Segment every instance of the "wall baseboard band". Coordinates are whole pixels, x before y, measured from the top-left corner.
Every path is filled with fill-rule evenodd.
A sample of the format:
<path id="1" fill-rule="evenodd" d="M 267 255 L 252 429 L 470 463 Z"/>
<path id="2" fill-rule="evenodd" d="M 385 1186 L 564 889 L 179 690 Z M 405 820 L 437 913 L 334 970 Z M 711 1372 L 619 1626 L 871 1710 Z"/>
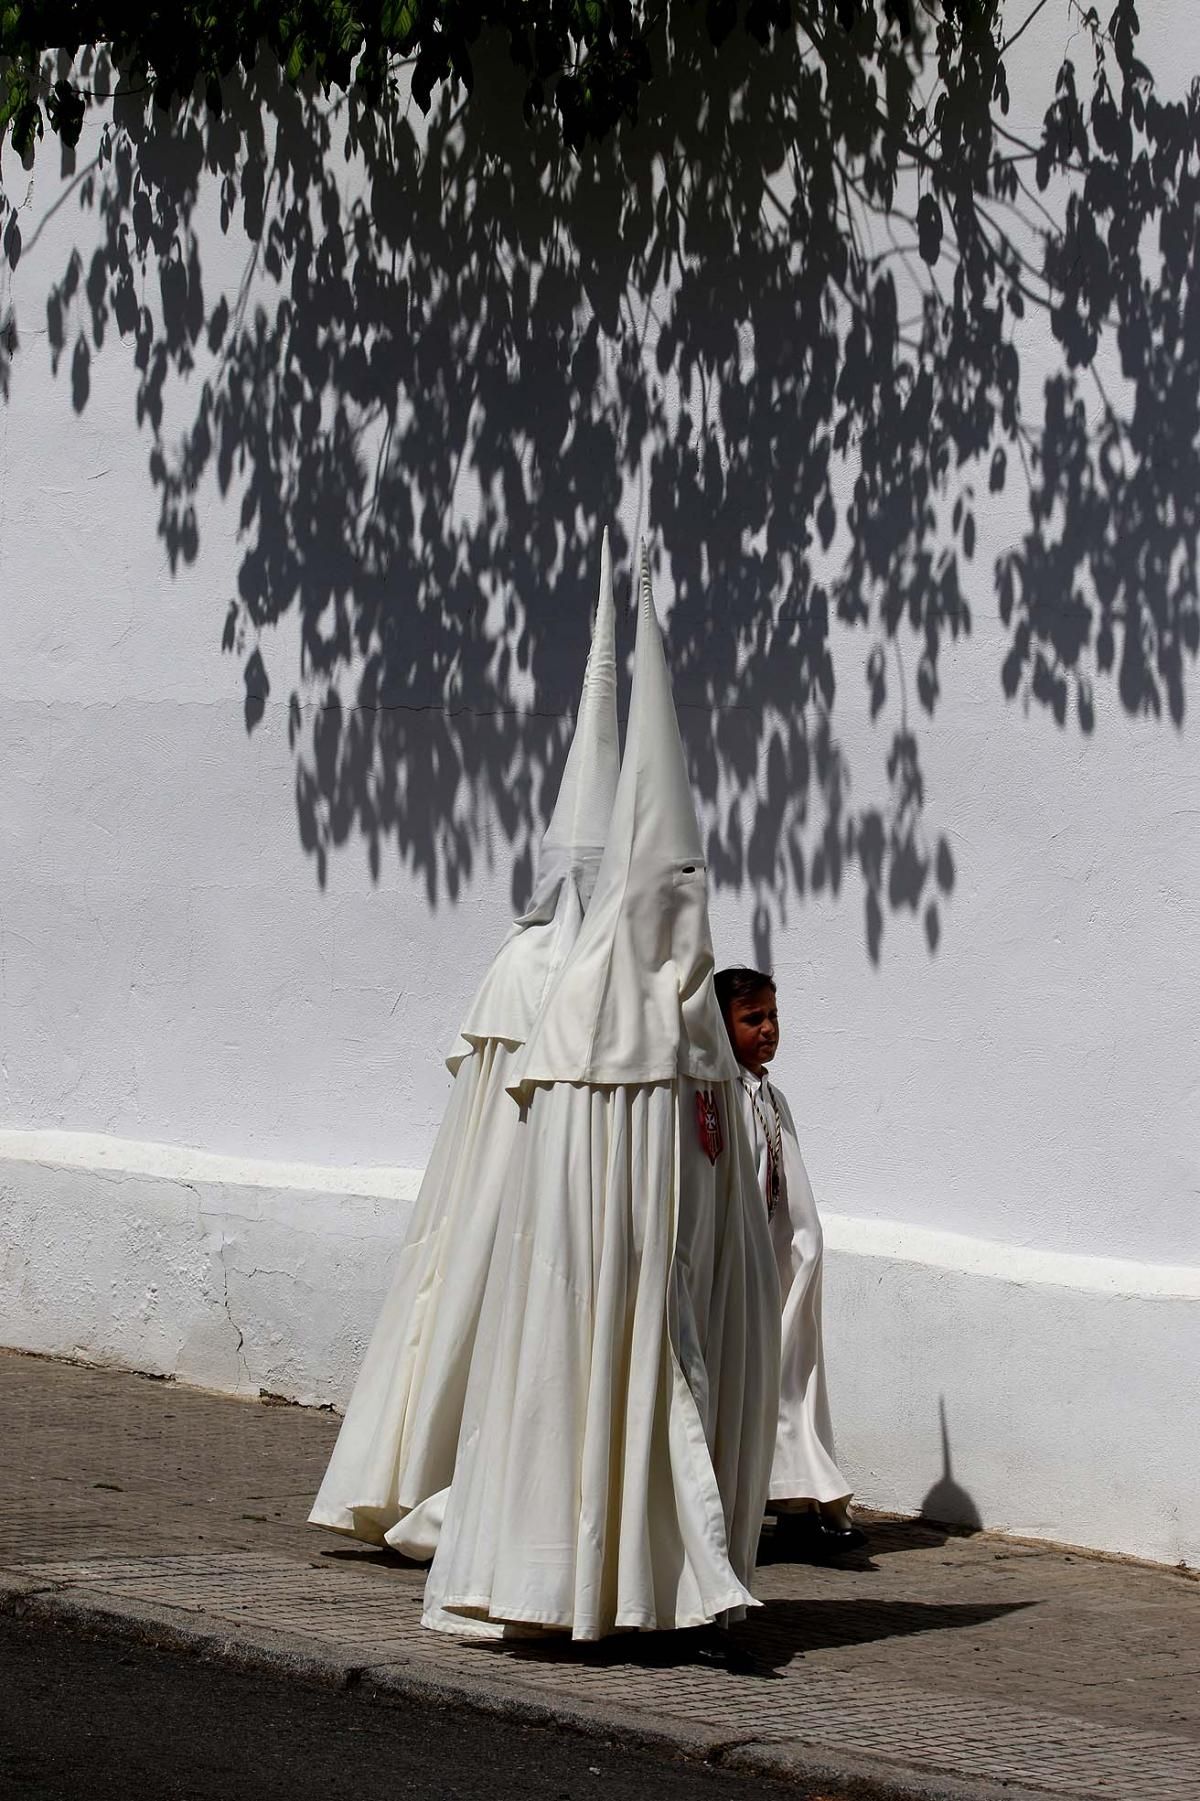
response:
<path id="1" fill-rule="evenodd" d="M 1166 1562 L 1200 1564 L 1200 1433 L 1193 1429 L 1200 1382 L 1200 1271 L 992 1243 L 925 1227 L 826 1213 L 825 1346 L 840 1460 L 862 1502 L 885 1509 Z M 12 1348 L 162 1374 L 228 1393 L 273 1393 L 307 1404 L 345 1405 L 388 1283 L 422 1176 L 411 1169 L 334 1167 L 246 1158 L 90 1134 L 0 1131 L 0 1342 Z"/>
<path id="2" fill-rule="evenodd" d="M 821 1209 L 827 1248 L 855 1256 L 874 1257 L 1023 1284 L 1036 1283 L 1118 1297 L 1200 1300 L 1200 1265 L 1157 1264 L 1008 1244 L 914 1224 L 834 1212 Z M 0 1161 L 158 1178 L 169 1181 L 413 1202 L 420 1188 L 423 1170 L 384 1166 L 326 1165 L 257 1158 L 91 1133 L 0 1129 Z"/>
<path id="3" fill-rule="evenodd" d="M 398 1167 L 323 1165 L 231 1155 L 187 1147 L 82 1132 L 0 1129 L 0 1164 L 6 1161 L 161 1178 L 182 1183 L 199 1182 L 231 1186 L 372 1197 L 402 1201 L 415 1200 L 424 1172 Z"/>

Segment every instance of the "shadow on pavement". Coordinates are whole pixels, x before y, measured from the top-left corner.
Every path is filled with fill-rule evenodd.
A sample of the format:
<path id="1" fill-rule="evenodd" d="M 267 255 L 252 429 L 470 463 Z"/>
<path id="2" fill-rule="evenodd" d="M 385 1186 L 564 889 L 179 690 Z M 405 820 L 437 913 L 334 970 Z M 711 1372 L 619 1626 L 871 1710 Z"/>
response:
<path id="1" fill-rule="evenodd" d="M 951 1604 L 850 1598 L 842 1599 L 765 1600 L 762 1609 L 733 1630 L 732 1636 L 740 1652 L 765 1669 L 779 1670 L 805 1652 L 862 1644 L 901 1636 L 981 1626 L 1034 1603 Z"/>
<path id="2" fill-rule="evenodd" d="M 416 1560 L 388 1547 L 351 1546 L 347 1545 L 334 1548 L 321 1548 L 320 1556 L 339 1562 L 347 1562 L 359 1565 L 371 1565 L 403 1570 L 427 1569 L 429 1560 Z"/>
<path id="3" fill-rule="evenodd" d="M 594 1644 L 576 1644 L 565 1638 L 480 1641 L 481 1647 L 526 1661 L 581 1663 L 592 1667 L 671 1668 L 700 1663 L 747 1675 L 772 1677 L 805 1652 L 867 1643 L 899 1636 L 979 1626 L 1033 1604 L 1029 1602 L 985 1604 L 938 1604 L 901 1601 L 889 1602 L 849 1598 L 843 1599 L 768 1600 L 753 1615 L 727 1632 L 714 1628 L 691 1631 L 619 1634 Z"/>
<path id="4" fill-rule="evenodd" d="M 868 1545 L 863 1550 L 832 1558 L 817 1566 L 859 1572 L 872 1569 L 876 1557 L 909 1552 L 940 1549 L 951 1539 L 973 1537 L 977 1529 L 924 1517 L 909 1519 L 877 1519 L 859 1510 L 854 1517 L 867 1533 Z M 773 1526 L 767 1525 L 760 1540 L 756 1561 L 758 1568 L 794 1563 L 803 1568 L 804 1561 L 776 1545 Z"/>

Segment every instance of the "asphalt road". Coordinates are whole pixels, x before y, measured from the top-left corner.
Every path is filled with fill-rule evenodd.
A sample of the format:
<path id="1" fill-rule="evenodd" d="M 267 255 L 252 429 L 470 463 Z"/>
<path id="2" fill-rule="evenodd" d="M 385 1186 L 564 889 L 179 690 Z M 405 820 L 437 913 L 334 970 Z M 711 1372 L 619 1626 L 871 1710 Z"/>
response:
<path id="1" fill-rule="evenodd" d="M 39 1623 L 0 1618 L 0 1795 L 28 1801 L 176 1801 L 365 1801 L 436 1797 L 440 1801 L 492 1801 L 511 1795 L 538 1801 L 733 1801 L 753 1795 L 760 1801 L 803 1801 L 800 1789 L 653 1756 L 548 1727 L 529 1726 L 471 1712 L 323 1689 L 226 1668 L 110 1639 L 88 1639 Z"/>

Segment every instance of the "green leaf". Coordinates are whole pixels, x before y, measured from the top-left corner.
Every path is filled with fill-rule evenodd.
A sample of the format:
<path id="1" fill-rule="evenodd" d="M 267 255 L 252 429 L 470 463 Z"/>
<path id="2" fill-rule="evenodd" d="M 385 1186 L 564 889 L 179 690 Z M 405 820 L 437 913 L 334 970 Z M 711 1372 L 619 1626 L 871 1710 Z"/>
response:
<path id="1" fill-rule="evenodd" d="M 417 24 L 417 13 L 416 0 L 385 0 L 380 15 L 381 32 L 385 38 L 395 40 L 404 45 L 410 41 Z"/>

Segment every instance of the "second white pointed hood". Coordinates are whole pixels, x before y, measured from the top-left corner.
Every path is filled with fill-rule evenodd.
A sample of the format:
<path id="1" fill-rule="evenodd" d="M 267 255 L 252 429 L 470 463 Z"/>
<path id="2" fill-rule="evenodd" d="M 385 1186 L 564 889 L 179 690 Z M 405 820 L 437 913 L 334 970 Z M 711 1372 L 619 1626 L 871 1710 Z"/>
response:
<path id="1" fill-rule="evenodd" d="M 568 872 L 576 878 L 586 903 L 595 882 L 607 836 L 618 782 L 619 760 L 616 701 L 615 610 L 609 535 L 606 528 L 602 535 L 600 589 L 576 726 L 563 773 L 555 808 L 542 839 L 533 895 L 527 914 L 536 908 L 539 894 L 550 889 Z"/>
<path id="2" fill-rule="evenodd" d="M 599 596 L 576 724 L 554 811 L 539 847 L 531 901 L 502 944 L 467 1013 L 447 1063 L 453 1073 L 474 1046 L 493 1038 L 517 1045 L 525 1043 L 547 992 L 575 941 L 600 867 L 620 771 L 616 703 L 615 614 L 608 530 L 603 531 Z"/>
<path id="3" fill-rule="evenodd" d="M 524 1100 L 538 1083 L 568 1081 L 603 1085 L 672 1080 L 681 1073 L 703 1080 L 734 1080 L 737 1070 L 713 988 L 713 957 L 703 850 L 643 548 L 633 684 L 625 752 L 604 855 L 584 923 L 532 1033 L 512 1092 Z"/>

